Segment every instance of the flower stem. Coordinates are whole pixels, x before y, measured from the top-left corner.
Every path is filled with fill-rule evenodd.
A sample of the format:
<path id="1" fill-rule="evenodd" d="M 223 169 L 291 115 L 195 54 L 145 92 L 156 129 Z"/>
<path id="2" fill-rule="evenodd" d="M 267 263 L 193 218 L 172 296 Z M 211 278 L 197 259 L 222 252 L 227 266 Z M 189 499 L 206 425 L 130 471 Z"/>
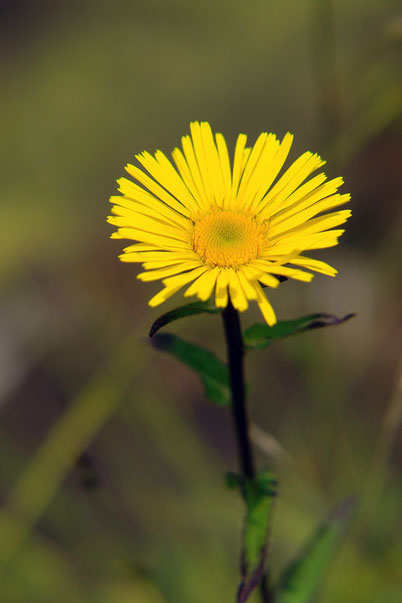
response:
<path id="1" fill-rule="evenodd" d="M 222 315 L 227 347 L 228 361 L 230 382 L 232 403 L 232 411 L 234 423 L 240 467 L 241 467 L 242 476 L 253 481 L 256 476 L 256 468 L 251 444 L 249 436 L 249 420 L 247 410 L 244 371 L 244 346 L 240 321 L 238 312 L 229 300 L 227 307 L 222 311 Z M 272 593 L 269 588 L 265 575 L 263 575 L 260 585 L 260 589 L 261 599 L 263 603 L 268 603 L 272 602 Z"/>
<path id="2" fill-rule="evenodd" d="M 232 410 L 238 450 L 239 461 L 243 476 L 251 479 L 255 479 L 255 465 L 249 435 L 248 417 L 247 413 L 246 404 L 244 370 L 244 347 L 239 316 L 230 301 L 222 313 L 225 334 L 226 338 L 231 392 L 232 400 Z"/>

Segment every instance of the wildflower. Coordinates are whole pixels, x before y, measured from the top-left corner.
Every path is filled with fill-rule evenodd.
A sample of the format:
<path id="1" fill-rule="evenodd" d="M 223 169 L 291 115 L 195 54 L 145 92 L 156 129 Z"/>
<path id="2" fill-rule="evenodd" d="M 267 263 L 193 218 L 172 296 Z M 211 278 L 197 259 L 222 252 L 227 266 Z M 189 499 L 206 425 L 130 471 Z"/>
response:
<path id="1" fill-rule="evenodd" d="M 119 229 L 111 237 L 137 241 L 124 249 L 121 261 L 142 263 L 144 270 L 137 277 L 143 281 L 162 280 L 164 287 L 148 303 L 155 307 L 186 286 L 184 297 L 195 296 L 206 301 L 214 293 L 216 306 L 224 308 L 230 299 L 235 309 L 242 311 L 247 310 L 249 300 L 255 300 L 269 326 L 276 322 L 275 314 L 261 286 L 278 287 L 280 276 L 308 282 L 313 278 L 312 270 L 332 277 L 338 272 L 326 263 L 303 255 L 307 251 L 335 246 L 344 230 L 336 229 L 352 215 L 350 209 L 324 213 L 348 202 L 351 195 L 336 192 L 343 182 L 342 177 L 327 181 L 323 172 L 308 180 L 311 174 L 325 163 L 317 154 L 305 152 L 278 178 L 291 146 L 293 137 L 289 132 L 280 143 L 274 134 L 261 133 L 253 147 L 246 147 L 246 135 L 240 134 L 237 140 L 232 167 L 224 137 L 218 133 L 214 136 L 208 123 L 190 123 L 191 135 L 182 137 L 182 150 L 175 148 L 172 154 L 176 168 L 160 150 L 153 156 L 144 151 L 135 157 L 148 173 L 133 165 L 127 165 L 126 170 L 138 183 L 122 177 L 118 182 L 121 195 L 111 197 L 113 215 L 107 220 Z"/>

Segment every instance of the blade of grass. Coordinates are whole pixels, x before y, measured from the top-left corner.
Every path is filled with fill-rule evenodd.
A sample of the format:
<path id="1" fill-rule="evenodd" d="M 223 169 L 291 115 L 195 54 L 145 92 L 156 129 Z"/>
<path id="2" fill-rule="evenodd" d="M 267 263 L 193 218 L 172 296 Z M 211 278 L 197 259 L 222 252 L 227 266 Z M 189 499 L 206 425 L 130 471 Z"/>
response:
<path id="1" fill-rule="evenodd" d="M 283 573 L 274 599 L 275 603 L 308 603 L 312 602 L 327 570 L 341 543 L 346 529 L 356 505 L 355 497 L 349 497 L 337 506 L 327 521 L 320 525 L 298 557 L 287 567 Z"/>
<path id="2" fill-rule="evenodd" d="M 87 386 L 71 403 L 64 414 L 45 439 L 10 493 L 0 514 L 0 571 L 8 564 L 30 533 L 50 502 L 73 465 L 74 461 L 96 436 L 116 409 L 133 379 L 144 366 L 146 355 L 138 348 L 138 340 L 130 337 L 115 349 Z"/>

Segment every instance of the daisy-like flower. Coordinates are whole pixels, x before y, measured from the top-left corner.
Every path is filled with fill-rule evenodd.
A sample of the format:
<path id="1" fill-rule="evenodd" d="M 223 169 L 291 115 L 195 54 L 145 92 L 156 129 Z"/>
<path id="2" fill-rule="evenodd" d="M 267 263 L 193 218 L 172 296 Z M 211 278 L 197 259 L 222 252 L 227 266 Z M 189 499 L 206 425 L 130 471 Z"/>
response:
<path id="1" fill-rule="evenodd" d="M 182 150 L 175 148 L 172 154 L 175 167 L 160 150 L 153 156 L 145 151 L 135 157 L 148 173 L 130 163 L 125 169 L 138 183 L 122 177 L 118 182 L 121 195 L 111 197 L 113 215 L 107 220 L 119 229 L 111 237 L 137 241 L 125 249 L 120 259 L 125 262 L 140 262 L 145 270 L 137 276 L 142 281 L 162 280 L 164 288 L 148 302 L 155 307 L 186 286 L 184 297 L 195 296 L 205 301 L 215 292 L 216 307 L 226 307 L 229 299 L 238 311 L 247 310 L 249 300 L 255 300 L 269 326 L 276 322 L 275 314 L 261 286 L 278 287 L 278 275 L 308 282 L 313 278 L 312 270 L 332 277 L 338 272 L 326 263 L 306 256 L 304 252 L 336 245 L 344 230 L 336 229 L 352 215 L 350 210 L 327 212 L 350 201 L 350 195 L 336 192 L 343 182 L 342 177 L 327 181 L 323 172 L 309 179 L 311 174 L 325 163 L 317 154 L 305 152 L 279 177 L 294 138 L 288 132 L 280 143 L 274 134 L 261 133 L 253 147 L 246 147 L 246 135 L 240 134 L 237 140 L 232 167 L 224 137 L 218 133 L 214 136 L 208 123 L 190 123 L 191 135 L 182 137 Z"/>

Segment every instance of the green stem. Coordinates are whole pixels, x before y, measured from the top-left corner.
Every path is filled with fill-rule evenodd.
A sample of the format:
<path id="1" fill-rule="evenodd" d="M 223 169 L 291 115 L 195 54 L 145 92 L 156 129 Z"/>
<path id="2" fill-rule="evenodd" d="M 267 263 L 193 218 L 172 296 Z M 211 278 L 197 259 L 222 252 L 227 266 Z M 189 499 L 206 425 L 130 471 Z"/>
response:
<path id="1" fill-rule="evenodd" d="M 223 324 L 226 340 L 230 381 L 232 405 L 231 405 L 237 444 L 237 447 L 242 476 L 250 480 L 254 480 L 256 476 L 256 471 L 254 458 L 251 444 L 249 436 L 249 420 L 247 410 L 244 371 L 244 346 L 240 321 L 238 312 L 229 300 L 228 306 L 222 311 Z M 273 598 L 264 575 L 260 584 L 260 589 L 261 599 L 263 603 L 270 603 Z"/>

